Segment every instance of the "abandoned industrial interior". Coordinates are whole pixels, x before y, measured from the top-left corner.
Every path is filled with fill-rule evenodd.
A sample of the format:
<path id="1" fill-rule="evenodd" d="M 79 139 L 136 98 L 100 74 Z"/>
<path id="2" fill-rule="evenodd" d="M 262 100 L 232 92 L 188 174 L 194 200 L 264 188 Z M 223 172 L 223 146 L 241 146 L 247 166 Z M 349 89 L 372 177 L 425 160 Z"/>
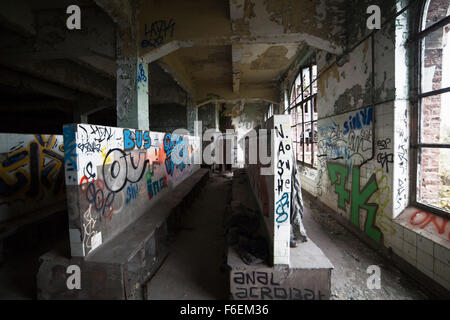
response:
<path id="1" fill-rule="evenodd" d="M 450 37 L 450 0 L 39 0 L 1 0 L 0 11 L 0 299 L 43 300 L 427 300 L 450 299 Z"/>

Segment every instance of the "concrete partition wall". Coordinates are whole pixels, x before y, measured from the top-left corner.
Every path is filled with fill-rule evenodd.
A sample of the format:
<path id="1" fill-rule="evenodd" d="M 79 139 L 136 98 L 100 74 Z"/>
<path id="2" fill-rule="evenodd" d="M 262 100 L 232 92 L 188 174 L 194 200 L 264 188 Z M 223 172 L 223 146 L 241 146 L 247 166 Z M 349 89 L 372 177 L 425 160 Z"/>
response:
<path id="1" fill-rule="evenodd" d="M 291 130 L 291 120 L 290 115 L 275 115 L 267 121 L 267 136 L 263 134 L 258 134 L 258 146 L 261 139 L 267 139 L 269 147 L 272 167 L 262 166 L 258 157 L 258 164 L 249 164 L 247 159 L 247 171 L 252 189 L 256 198 L 265 222 L 266 228 L 268 232 L 272 256 L 274 265 L 282 264 L 288 266 L 290 261 L 289 256 L 291 194 L 292 165 L 293 157 Z M 261 170 L 267 170 L 270 174 L 265 175 Z"/>
<path id="2" fill-rule="evenodd" d="M 69 218 L 70 240 L 72 256 L 86 256 L 119 233 L 144 213 L 151 213 L 151 207 L 163 195 L 170 192 L 178 184 L 198 169 L 200 165 L 195 165 L 193 159 L 201 151 L 199 137 L 181 136 L 169 133 L 149 132 L 150 131 L 79 124 L 65 125 L 63 130 L 66 146 L 64 156 Z"/>
<path id="3" fill-rule="evenodd" d="M 0 223 L 8 220 L 17 218 L 25 214 L 45 210 L 49 212 L 58 208 L 57 203 L 64 204 L 65 198 L 64 175 L 64 152 L 63 137 L 59 135 L 29 134 L 12 134 L 2 133 L 0 137 Z"/>

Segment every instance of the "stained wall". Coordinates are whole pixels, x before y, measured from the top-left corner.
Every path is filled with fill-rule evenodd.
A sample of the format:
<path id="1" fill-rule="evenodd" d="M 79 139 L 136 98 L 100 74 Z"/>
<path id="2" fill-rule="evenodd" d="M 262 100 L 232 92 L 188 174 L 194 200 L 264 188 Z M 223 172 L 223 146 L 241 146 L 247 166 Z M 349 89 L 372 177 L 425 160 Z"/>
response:
<path id="1" fill-rule="evenodd" d="M 199 165 L 194 165 L 194 158 L 200 149 L 199 140 L 192 136 L 182 136 L 169 133 L 154 132 L 131 129 L 78 124 L 64 126 L 64 140 L 67 147 L 64 154 L 65 170 L 65 180 L 68 191 L 67 195 L 72 256 L 86 256 L 120 232 L 144 213 L 151 213 L 151 206 L 165 194 L 170 194 L 174 187 L 198 169 Z"/>

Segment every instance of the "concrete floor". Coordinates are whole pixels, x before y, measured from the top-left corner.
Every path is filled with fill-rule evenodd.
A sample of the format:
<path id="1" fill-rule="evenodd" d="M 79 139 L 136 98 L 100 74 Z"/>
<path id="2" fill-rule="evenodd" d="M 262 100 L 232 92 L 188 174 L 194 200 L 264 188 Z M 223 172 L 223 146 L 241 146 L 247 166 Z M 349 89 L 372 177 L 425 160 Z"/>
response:
<path id="1" fill-rule="evenodd" d="M 148 299 L 228 299 L 228 276 L 225 266 L 225 245 L 223 219 L 229 199 L 231 184 L 231 177 L 214 174 L 207 183 L 185 214 L 184 226 L 174 239 L 171 252 L 157 273 L 148 284 Z M 328 215 L 305 206 L 304 224 L 309 237 L 320 247 L 336 268 L 332 272 L 332 299 L 425 299 L 429 298 L 419 288 L 412 279 L 402 273 L 332 219 Z M 32 252 L 24 253 L 6 261 L 0 267 L 0 299 L 34 299 L 37 267 L 37 257 L 48 249 L 43 247 Z M 381 269 L 381 289 L 369 290 L 366 286 L 367 276 L 366 270 L 368 265 L 378 265 Z"/>
<path id="2" fill-rule="evenodd" d="M 228 299 L 228 279 L 227 274 L 223 272 L 224 252 L 224 244 L 222 223 L 227 201 L 227 197 L 230 187 L 230 179 L 214 174 L 186 214 L 186 226 L 178 235 L 172 245 L 172 252 L 156 275 L 148 285 L 148 299 Z M 358 299 L 362 300 L 373 299 L 428 299 L 426 295 L 412 279 L 391 265 L 375 252 L 346 230 L 330 217 L 306 206 L 304 222 L 308 235 L 323 251 L 333 264 L 335 268 L 332 272 L 332 299 Z M 368 265 L 378 265 L 381 269 L 381 289 L 369 290 L 365 284 L 369 275 L 366 272 Z"/>
<path id="3" fill-rule="evenodd" d="M 227 201 L 231 187 L 231 176 L 226 177 L 214 174 L 203 188 L 198 197 L 187 211 L 184 218 L 184 227 L 177 235 L 171 246 L 171 251 L 163 264 L 156 274 L 147 285 L 148 299 L 177 299 L 181 300 L 190 299 L 194 300 L 209 299 L 228 299 L 228 275 L 225 267 L 225 242 L 223 224 L 223 220 L 227 205 Z"/>
<path id="4" fill-rule="evenodd" d="M 304 225 L 308 236 L 327 256 L 334 266 L 332 273 L 331 285 L 332 293 L 331 300 L 395 300 L 428 299 L 427 295 L 420 289 L 418 284 L 411 278 L 402 272 L 351 233 L 346 230 L 331 217 L 327 214 L 323 213 L 316 209 L 308 207 L 305 202 Z M 366 269 L 371 265 L 376 265 L 380 267 L 381 273 L 381 289 L 368 289 L 366 284 L 369 276 Z"/>

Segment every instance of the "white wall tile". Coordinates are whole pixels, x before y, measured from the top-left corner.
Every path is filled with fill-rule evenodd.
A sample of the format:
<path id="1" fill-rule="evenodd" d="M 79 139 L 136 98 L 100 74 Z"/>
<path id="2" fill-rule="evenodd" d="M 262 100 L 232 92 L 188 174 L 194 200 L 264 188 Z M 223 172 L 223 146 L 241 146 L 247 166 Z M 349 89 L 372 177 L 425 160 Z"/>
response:
<path id="1" fill-rule="evenodd" d="M 434 245 L 433 241 L 422 236 L 418 234 L 417 237 L 417 248 L 423 251 L 432 256 L 434 255 Z"/>
<path id="2" fill-rule="evenodd" d="M 434 275 L 433 270 L 430 270 L 424 266 L 418 263 L 416 264 L 418 265 L 416 265 L 419 270 L 432 279 L 434 279 Z"/>
<path id="3" fill-rule="evenodd" d="M 414 232 L 406 228 L 404 230 L 404 240 L 415 247 L 417 242 L 417 234 Z"/>
<path id="4" fill-rule="evenodd" d="M 434 274 L 446 280 L 446 281 L 450 281 L 450 265 L 442 262 L 440 260 L 436 259 L 434 261 Z"/>
<path id="5" fill-rule="evenodd" d="M 418 265 L 422 265 L 424 267 L 432 273 L 433 273 L 434 267 L 434 257 L 431 255 L 422 250 L 418 249 L 417 252 L 417 263 Z"/>
<path id="6" fill-rule="evenodd" d="M 403 250 L 405 254 L 404 258 L 407 259 L 411 264 L 415 265 L 416 263 L 417 256 L 416 247 L 405 241 L 404 240 L 403 246 Z M 415 261 L 413 263 L 408 260 Z"/>
<path id="7" fill-rule="evenodd" d="M 450 250 L 440 245 L 435 243 L 434 248 L 434 257 L 442 262 L 448 264 L 446 265 L 450 265 Z"/>

